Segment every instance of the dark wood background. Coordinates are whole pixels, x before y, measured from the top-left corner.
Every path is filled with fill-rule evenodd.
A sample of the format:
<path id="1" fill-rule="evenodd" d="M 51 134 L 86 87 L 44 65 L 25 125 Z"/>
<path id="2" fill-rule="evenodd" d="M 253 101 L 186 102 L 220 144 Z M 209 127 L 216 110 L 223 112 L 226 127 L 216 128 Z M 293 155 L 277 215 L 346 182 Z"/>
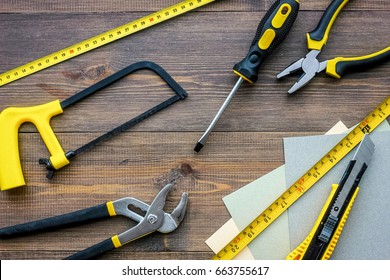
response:
<path id="1" fill-rule="evenodd" d="M 285 41 L 262 66 L 258 82 L 253 85 L 243 84 L 199 155 L 192 150 L 238 78 L 230 68 L 245 56 L 259 21 L 273 1 L 269 0 L 221 0 L 201 8 L 0 88 L 0 111 L 10 106 L 32 106 L 58 99 L 62 100 L 132 63 L 143 60 L 154 61 L 167 70 L 188 92 L 188 98 L 172 106 L 117 137 L 78 157 L 49 181 L 45 178 L 46 170 L 36 162 L 41 157 L 47 157 L 48 153 L 34 126 L 27 124 L 20 129 L 21 158 L 27 186 L 0 193 L 0 228 L 77 210 L 129 195 L 149 203 L 165 183 L 180 175 L 181 179 L 169 197 L 166 210 L 172 210 L 184 190 L 189 193 L 190 205 L 185 219 L 177 230 L 167 235 L 156 233 L 138 240 L 101 257 L 107 259 L 209 259 L 213 254 L 204 241 L 231 217 L 222 202 L 223 197 L 283 164 L 283 137 L 322 134 L 340 119 L 349 127 L 359 122 L 389 95 L 390 62 L 369 70 L 335 79 L 320 73 L 307 87 L 291 96 L 286 93 L 299 76 L 276 81 L 276 74 L 293 61 L 305 55 L 307 51 L 305 34 L 316 26 L 329 0 L 301 1 L 301 9 L 294 27 Z M 8 70 L 178 2 L 174 0 L 134 1 L 117 0 L 19 1 L 3 0 L 0 6 L 0 73 Z M 66 110 L 63 114 L 53 118 L 52 126 L 65 150 L 74 149 L 168 97 L 170 92 L 159 79 L 143 71 Z M 340 56 L 355 56 L 368 54 L 388 46 L 390 41 L 390 1 L 379 0 L 371 1 L 351 0 L 339 16 L 320 60 Z M 0 259 L 60 259 L 135 225 L 125 218 L 116 218 L 69 229 L 0 241 Z"/>

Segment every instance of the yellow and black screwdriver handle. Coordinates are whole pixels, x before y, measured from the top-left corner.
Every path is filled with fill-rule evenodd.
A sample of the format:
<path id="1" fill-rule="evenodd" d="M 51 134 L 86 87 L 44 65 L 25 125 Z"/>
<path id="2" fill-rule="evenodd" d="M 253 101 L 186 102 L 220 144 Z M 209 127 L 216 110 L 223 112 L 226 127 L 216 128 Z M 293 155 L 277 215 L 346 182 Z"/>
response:
<path id="1" fill-rule="evenodd" d="M 326 201 L 323 208 L 320 213 L 313 227 L 308 235 L 304 241 L 285 258 L 288 260 L 303 260 L 304 257 L 313 239 L 320 225 L 324 218 L 327 211 L 337 192 L 336 191 L 339 186 L 338 184 L 332 184 L 332 188 L 331 192 Z M 357 187 L 348 205 L 346 210 L 343 215 L 339 224 L 330 242 L 327 246 L 323 254 L 320 259 L 323 260 L 329 260 L 336 246 L 342 231 L 352 207 L 359 190 L 359 187 Z"/>
<path id="2" fill-rule="evenodd" d="M 252 42 L 248 53 L 244 59 L 233 67 L 234 72 L 245 80 L 251 83 L 255 83 L 257 81 L 259 68 L 264 59 L 270 55 L 273 50 L 281 44 L 289 32 L 297 16 L 299 9 L 299 0 L 278 0 L 273 4 L 259 24 L 254 38 Z"/>

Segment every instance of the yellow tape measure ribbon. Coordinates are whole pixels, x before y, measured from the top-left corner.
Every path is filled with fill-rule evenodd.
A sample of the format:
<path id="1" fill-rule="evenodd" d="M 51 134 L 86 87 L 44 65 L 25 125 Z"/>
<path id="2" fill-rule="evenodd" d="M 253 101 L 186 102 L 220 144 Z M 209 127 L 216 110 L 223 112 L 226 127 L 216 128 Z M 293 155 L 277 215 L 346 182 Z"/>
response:
<path id="1" fill-rule="evenodd" d="M 300 178 L 291 186 L 265 210 L 220 251 L 211 259 L 218 260 L 225 260 L 232 259 L 284 212 L 343 158 L 356 146 L 360 143 L 363 138 L 364 134 L 371 132 L 383 121 L 390 115 L 390 97 L 386 97 L 388 98 L 373 111 L 356 127 L 335 146 Z"/>
<path id="2" fill-rule="evenodd" d="M 0 86 L 2 86 L 42 70 L 82 54 L 112 42 L 135 33 L 162 22 L 215 1 L 216 0 L 186 0 L 136 20 L 93 37 L 51 54 L 28 63 L 24 65 L 0 74 Z"/>

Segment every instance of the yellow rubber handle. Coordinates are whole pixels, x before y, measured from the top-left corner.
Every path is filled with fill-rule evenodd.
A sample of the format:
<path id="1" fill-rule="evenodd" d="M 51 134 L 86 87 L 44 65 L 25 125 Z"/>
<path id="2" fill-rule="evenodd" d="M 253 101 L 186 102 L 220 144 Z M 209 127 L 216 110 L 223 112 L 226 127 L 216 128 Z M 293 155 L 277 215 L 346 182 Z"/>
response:
<path id="1" fill-rule="evenodd" d="M 335 20 L 342 9 L 350 0 L 333 0 L 329 5 L 325 11 L 316 28 L 312 31 L 306 34 L 307 38 L 308 49 L 313 50 L 321 50 L 326 43 L 327 42 L 330 30 L 333 25 Z"/>
<path id="2" fill-rule="evenodd" d="M 320 213 L 313 227 L 303 242 L 286 257 L 287 260 L 302 260 L 303 257 L 319 225 L 325 214 L 327 209 L 331 202 L 333 197 L 334 196 L 338 186 L 338 184 L 332 184 L 332 189 Z"/>
<path id="3" fill-rule="evenodd" d="M 52 102 L 38 106 L 21 108 L 11 107 L 4 110 L 0 115 L 0 190 L 6 190 L 25 185 L 25 182 L 20 161 L 18 138 L 18 134 L 19 128 L 23 123 L 30 122 L 34 124 L 38 130 L 52 156 L 50 158 L 51 163 L 54 168 L 58 169 L 70 163 L 69 162 L 50 125 L 51 118 L 63 112 L 60 102 L 57 100 Z"/>
<path id="4" fill-rule="evenodd" d="M 324 216 L 335 194 L 339 184 L 332 184 L 332 189 L 313 227 L 304 241 L 293 250 L 286 258 L 286 260 L 302 260 Z M 349 214 L 351 210 L 355 199 L 359 190 L 359 187 L 357 187 L 347 207 L 347 208 L 342 217 L 337 228 L 322 257 L 321 260 L 328 260 L 331 256 L 336 246 L 341 233 Z"/>
<path id="5" fill-rule="evenodd" d="M 344 226 L 351 210 L 356 197 L 359 191 L 359 187 L 357 187 L 348 205 L 346 210 L 343 215 L 335 232 L 329 244 L 326 249 L 322 258 L 322 260 L 328 260 L 331 256 L 336 246 Z"/>
<path id="6" fill-rule="evenodd" d="M 340 78 L 345 74 L 349 72 L 353 72 L 362 71 L 380 64 L 390 60 L 390 46 L 389 46 L 381 50 L 367 55 L 356 57 L 348 57 L 346 58 L 342 57 L 338 57 L 328 61 L 326 69 L 326 73 L 331 76 L 335 78 Z"/>

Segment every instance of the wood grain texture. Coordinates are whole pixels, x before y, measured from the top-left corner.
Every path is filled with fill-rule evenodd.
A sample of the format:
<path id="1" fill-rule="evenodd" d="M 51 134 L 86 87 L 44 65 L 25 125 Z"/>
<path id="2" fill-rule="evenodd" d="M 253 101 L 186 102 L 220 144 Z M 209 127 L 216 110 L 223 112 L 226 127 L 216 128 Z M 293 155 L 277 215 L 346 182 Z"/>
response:
<path id="1" fill-rule="evenodd" d="M 293 95 L 286 92 L 299 76 L 276 81 L 276 74 L 307 52 L 305 34 L 315 27 L 329 1 L 304 1 L 296 23 L 284 43 L 262 66 L 258 82 L 252 85 L 244 84 L 219 122 L 201 153 L 195 155 L 193 147 L 214 116 L 237 79 L 230 68 L 246 54 L 258 23 L 272 1 L 242 0 L 220 0 L 203 8 L 138 33 L 0 88 L 0 112 L 10 106 L 30 106 L 68 97 L 132 63 L 143 60 L 154 61 L 167 70 L 189 94 L 188 98 L 175 104 L 120 135 L 75 158 L 70 165 L 57 172 L 53 180 L 45 180 L 46 170 L 36 162 L 41 157 L 47 157 L 48 153 L 34 126 L 26 123 L 20 130 L 21 161 L 28 186 L 0 193 L 0 227 L 7 226 L 70 212 L 126 196 L 134 197 L 149 203 L 164 184 L 179 176 L 180 180 L 169 197 L 166 208 L 172 211 L 184 190 L 189 193 L 190 205 L 185 219 L 177 230 L 167 235 L 155 233 L 101 257 L 107 259 L 208 259 L 213 255 L 204 241 L 230 218 L 222 201 L 223 197 L 283 164 L 283 137 L 323 134 L 340 119 L 349 127 L 357 123 L 389 95 L 390 64 L 386 63 L 365 72 L 350 74 L 341 79 L 334 79 L 321 73 L 305 88 Z M 4 0 L 0 8 L 0 73 L 8 70 L 143 16 L 178 1 L 105 1 L 101 0 L 63 1 L 18 1 Z M 65 150 L 74 149 L 169 97 L 172 93 L 159 78 L 147 71 L 140 71 L 70 108 L 52 120 L 51 124 Z M 320 59 L 363 55 L 387 47 L 390 41 L 390 1 L 351 1 L 338 18 Z M 74 228 L 0 241 L 0 259 L 60 259 L 135 225 L 120 216 L 103 221 Z"/>
<path id="2" fill-rule="evenodd" d="M 175 4 L 181 2 L 180 0 L 170 0 L 138 1 L 115 0 L 108 1 L 100 0 L 68 0 L 64 1 L 52 0 L 47 0 L 43 1 L 35 0 L 29 1 L 25 0 L 19 1 L 7 0 L 3 0 L 4 5 L 0 6 L 0 12 L 5 13 L 65 13 L 69 13 L 112 12 L 153 12 Z M 274 1 L 270 0 L 217 0 L 214 2 L 199 9 L 203 11 L 264 11 L 270 7 Z M 363 1 L 353 1 L 344 9 L 349 10 L 390 10 L 390 3 L 386 0 L 379 0 Z M 324 10 L 327 6 L 329 1 L 302 1 L 301 6 L 301 10 Z"/>

